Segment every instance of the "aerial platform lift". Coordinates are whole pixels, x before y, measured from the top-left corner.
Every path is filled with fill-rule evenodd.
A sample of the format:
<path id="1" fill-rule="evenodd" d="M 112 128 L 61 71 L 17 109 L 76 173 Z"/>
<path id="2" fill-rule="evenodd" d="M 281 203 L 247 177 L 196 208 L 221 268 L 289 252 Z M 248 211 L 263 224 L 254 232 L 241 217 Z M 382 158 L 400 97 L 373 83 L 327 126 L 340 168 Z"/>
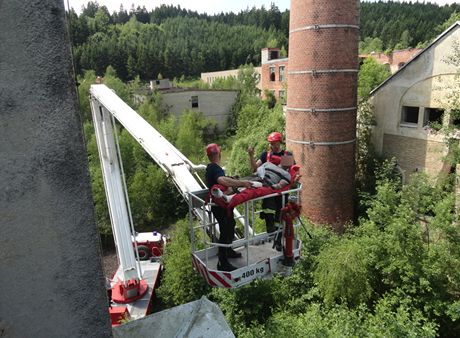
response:
<path id="1" fill-rule="evenodd" d="M 148 261 L 140 261 L 137 249 L 136 236 L 133 225 L 115 126 L 115 119 L 130 133 L 174 183 L 189 205 L 190 215 L 193 266 L 205 279 L 210 285 L 229 288 L 239 287 L 257 278 L 271 278 L 275 273 L 289 274 L 293 264 L 300 256 L 301 241 L 294 236 L 294 229 L 299 223 L 298 216 L 283 218 L 288 220 L 278 232 L 286 234 L 284 252 L 277 251 L 270 242 L 272 237 L 265 233 L 256 234 L 253 226 L 257 211 L 255 207 L 257 200 L 246 201 L 239 209 L 243 209 L 242 214 L 235 208 L 234 215 L 244 227 L 242 238 L 235 240 L 231 246 L 243 253 L 243 258 L 231 262 L 239 268 L 231 272 L 216 271 L 217 252 L 220 245 L 216 241 L 219 231 L 218 224 L 213 217 L 206 196 L 208 191 L 196 171 L 205 169 L 205 165 L 195 165 L 172 144 L 106 86 L 102 84 L 95 84 L 90 87 L 91 107 L 102 170 L 107 200 L 120 267 L 112 283 L 113 300 L 119 303 L 130 303 L 137 300 L 148 300 L 151 296 L 161 270 L 161 264 L 152 269 L 152 263 Z M 291 201 L 284 206 L 283 215 L 291 214 L 295 202 Z M 291 194 L 291 198 L 298 197 L 301 186 L 279 194 Z M 136 310 L 135 305 L 129 312 Z M 143 238 L 150 236 L 141 234 Z M 195 218 L 200 224 L 196 225 Z M 274 196 L 270 195 L 258 199 Z"/>
<path id="2" fill-rule="evenodd" d="M 235 288 L 247 284 L 256 279 L 270 279 L 276 274 L 287 276 L 291 274 L 293 265 L 300 258 L 301 240 L 294 237 L 294 229 L 300 225 L 300 209 L 297 203 L 298 202 L 301 185 L 292 189 L 248 200 L 241 205 L 242 211 L 239 217 L 243 219 L 244 228 L 242 238 L 236 239 L 229 245 L 220 244 L 213 241 L 214 236 L 207 236 L 207 234 L 215 232 L 215 228 L 218 224 L 207 208 L 207 189 L 189 193 L 189 215 L 192 238 L 193 266 L 199 272 L 209 285 L 216 287 Z M 256 222 L 256 216 L 261 212 L 257 210 L 259 200 L 282 195 L 283 205 L 281 211 L 282 227 L 274 233 L 269 234 L 265 232 L 258 234 L 254 231 L 249 231 Z M 243 255 L 239 258 L 230 261 L 237 269 L 230 272 L 220 271 L 216 269 L 218 259 L 217 255 L 219 246 L 231 247 Z M 201 217 L 198 226 L 194 220 L 194 210 L 209 214 L 209 218 Z M 281 239 L 280 243 L 281 249 L 276 242 L 277 237 Z"/>

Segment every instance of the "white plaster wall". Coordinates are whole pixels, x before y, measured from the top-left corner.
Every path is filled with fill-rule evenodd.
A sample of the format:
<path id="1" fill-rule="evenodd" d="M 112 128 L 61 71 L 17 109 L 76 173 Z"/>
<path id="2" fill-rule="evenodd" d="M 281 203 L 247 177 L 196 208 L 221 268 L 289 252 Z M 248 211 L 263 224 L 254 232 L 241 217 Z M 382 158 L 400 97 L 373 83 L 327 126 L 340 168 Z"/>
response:
<path id="1" fill-rule="evenodd" d="M 454 41 L 460 41 L 460 30 L 458 26 L 448 34 L 414 60 L 409 63 L 396 74 L 373 95 L 372 102 L 375 108 L 377 126 L 374 129 L 373 140 L 377 150 L 381 153 L 383 144 L 383 135 L 388 134 L 406 136 L 415 138 L 442 142 L 442 136 L 430 134 L 423 128 L 423 108 L 419 113 L 419 121 L 417 126 L 407 126 L 401 125 L 401 112 L 402 106 L 411 106 L 441 108 L 447 94 L 449 85 L 454 79 L 456 69 L 445 61 L 448 55 L 453 52 Z"/>
<path id="2" fill-rule="evenodd" d="M 170 113 L 174 114 L 178 118 L 181 116 L 184 110 L 189 109 L 193 111 L 199 111 L 203 113 L 205 117 L 212 119 L 216 122 L 220 132 L 225 131 L 228 119 L 231 113 L 231 109 L 234 103 L 238 93 L 237 91 L 213 91 L 191 90 L 187 91 L 163 93 L 163 102 L 169 109 Z M 198 96 L 198 108 L 192 108 L 191 103 L 191 96 Z"/>

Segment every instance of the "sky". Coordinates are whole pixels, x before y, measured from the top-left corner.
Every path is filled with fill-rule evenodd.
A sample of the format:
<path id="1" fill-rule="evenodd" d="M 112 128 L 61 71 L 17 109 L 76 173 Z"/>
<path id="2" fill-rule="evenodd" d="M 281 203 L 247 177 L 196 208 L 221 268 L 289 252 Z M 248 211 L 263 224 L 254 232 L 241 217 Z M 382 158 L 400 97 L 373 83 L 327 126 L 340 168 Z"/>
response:
<path id="1" fill-rule="evenodd" d="M 134 2 L 136 8 L 138 6 L 144 6 L 149 10 L 150 10 L 162 4 L 179 5 L 183 8 L 203 13 L 213 14 L 223 12 L 238 12 L 245 9 L 255 7 L 259 8 L 263 5 L 268 9 L 273 2 L 282 11 L 290 7 L 290 0 L 204 0 L 177 0 L 173 1 L 155 0 L 96 0 L 101 5 L 105 5 L 109 10 L 109 12 L 118 11 L 122 2 L 125 9 L 129 10 Z M 82 5 L 86 5 L 89 0 L 64 0 L 66 7 L 68 2 L 70 7 L 73 7 L 76 12 L 80 13 Z M 426 0 L 426 2 L 436 3 L 440 5 L 456 3 L 460 3 L 460 0 Z M 370 2 L 378 0 L 364 0 Z M 395 0 L 402 2 L 405 0 Z"/>

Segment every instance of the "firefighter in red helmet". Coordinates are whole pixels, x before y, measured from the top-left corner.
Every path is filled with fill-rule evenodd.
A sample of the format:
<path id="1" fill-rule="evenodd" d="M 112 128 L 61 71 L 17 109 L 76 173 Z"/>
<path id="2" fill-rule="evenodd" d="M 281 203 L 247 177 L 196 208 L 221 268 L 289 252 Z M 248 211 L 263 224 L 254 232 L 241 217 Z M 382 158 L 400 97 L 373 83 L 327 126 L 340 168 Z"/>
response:
<path id="1" fill-rule="evenodd" d="M 276 165 L 280 165 L 282 156 L 291 155 L 293 154 L 282 149 L 281 145 L 283 141 L 283 138 L 281 133 L 274 131 L 267 136 L 267 140 L 269 143 L 269 150 L 263 151 L 257 161 L 254 157 L 254 148 L 252 147 L 248 148 L 249 159 L 252 171 L 255 172 L 264 162 L 270 162 Z M 282 197 L 273 197 L 262 200 L 262 206 L 263 210 L 259 217 L 265 220 L 267 233 L 275 232 L 280 219 L 280 212 L 282 205 Z"/>
<path id="2" fill-rule="evenodd" d="M 221 149 L 217 144 L 212 143 L 206 146 L 206 153 L 210 162 L 207 166 L 205 176 L 207 187 L 210 189 L 217 184 L 229 187 L 242 187 L 249 188 L 253 186 L 250 181 L 240 180 L 225 176 L 225 173 L 223 169 L 220 165 L 221 155 Z M 220 234 L 219 237 L 219 243 L 228 245 L 232 243 L 234 236 L 236 222 L 233 217 L 228 215 L 227 210 L 218 206 L 212 206 L 211 210 L 219 225 Z M 217 270 L 226 271 L 231 271 L 237 269 L 227 260 L 230 258 L 237 258 L 241 257 L 241 253 L 235 251 L 229 247 L 219 247 L 218 252 L 218 259 Z"/>

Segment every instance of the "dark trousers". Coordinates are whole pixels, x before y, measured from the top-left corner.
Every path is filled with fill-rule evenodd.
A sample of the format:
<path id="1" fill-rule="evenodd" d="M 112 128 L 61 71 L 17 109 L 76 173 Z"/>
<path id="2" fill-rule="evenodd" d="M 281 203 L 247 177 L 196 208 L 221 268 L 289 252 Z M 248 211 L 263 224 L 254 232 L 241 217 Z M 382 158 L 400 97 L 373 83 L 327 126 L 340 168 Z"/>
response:
<path id="1" fill-rule="evenodd" d="M 211 210 L 214 216 L 219 224 L 219 229 L 220 233 L 218 243 L 223 244 L 231 244 L 234 238 L 236 222 L 232 215 L 228 216 L 227 210 L 223 208 L 216 206 L 212 206 Z M 227 248 L 223 247 L 219 247 L 218 256 L 221 263 L 227 262 Z"/>
<path id="2" fill-rule="evenodd" d="M 280 211 L 282 207 L 282 196 L 276 196 L 268 198 L 262 200 L 262 207 L 264 211 L 260 214 L 261 218 L 265 220 L 266 225 L 266 229 L 268 233 L 276 231 L 275 222 L 280 222 Z"/>

